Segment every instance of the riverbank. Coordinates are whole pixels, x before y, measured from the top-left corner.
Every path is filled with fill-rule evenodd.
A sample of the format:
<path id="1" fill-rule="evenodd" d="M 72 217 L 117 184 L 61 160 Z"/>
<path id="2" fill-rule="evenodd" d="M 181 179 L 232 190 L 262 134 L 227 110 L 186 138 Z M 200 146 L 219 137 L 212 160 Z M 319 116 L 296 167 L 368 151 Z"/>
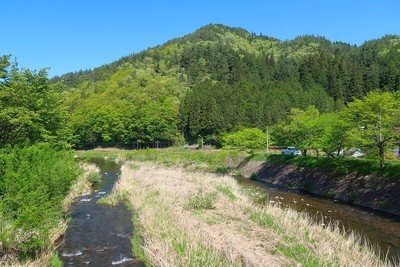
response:
<path id="1" fill-rule="evenodd" d="M 65 218 L 61 218 L 56 226 L 50 229 L 49 229 L 47 237 L 51 245 L 42 250 L 40 254 L 34 259 L 30 259 L 21 261 L 16 254 L 3 255 L 0 261 L 0 266 L 9 267 L 7 266 L 22 267 L 51 266 L 61 266 L 61 263 L 55 251 L 61 237 L 65 234 L 67 227 L 67 221 Z M 79 196 L 90 193 L 93 182 L 93 177 L 98 175 L 99 169 L 93 164 L 84 163 L 80 165 L 81 173 L 76 179 L 69 189 L 68 193 L 61 203 L 60 207 L 65 215 L 68 213 L 73 201 Z"/>
<path id="2" fill-rule="evenodd" d="M 186 169 L 179 166 L 167 166 L 151 162 L 126 163 L 122 168 L 122 174 L 114 189 L 111 198 L 129 201 L 137 214 L 143 240 L 143 249 L 151 264 L 158 266 L 268 266 L 298 265 L 317 266 L 350 266 L 354 265 L 375 266 L 387 266 L 366 245 L 361 243 L 359 238 L 351 234 L 344 235 L 339 228 L 330 225 L 324 228 L 313 222 L 307 215 L 270 205 L 263 207 L 254 204 L 233 177 Z"/>
<path id="3" fill-rule="evenodd" d="M 400 213 L 400 164 L 396 162 L 390 163 L 384 171 L 380 170 L 378 161 L 340 158 L 334 161 L 328 158 L 304 157 L 283 157 L 277 154 L 265 155 L 263 153 L 251 155 L 250 160 L 247 153 L 231 150 L 217 150 L 207 151 L 175 148 L 144 150 L 123 150 L 111 148 L 112 149 L 98 149 L 81 152 L 82 159 L 100 157 L 118 158 L 122 160 L 149 161 L 157 162 L 166 165 L 179 165 L 192 170 L 202 170 L 222 174 L 243 175 L 291 189 L 297 189 L 322 196 L 328 197 L 397 215 Z M 255 158 L 260 160 L 251 160 Z"/>
<path id="4" fill-rule="evenodd" d="M 303 167 L 290 164 L 260 161 L 250 161 L 241 165 L 239 169 L 245 177 L 251 177 L 258 180 L 292 189 L 298 189 L 307 192 L 371 208 L 397 215 L 400 215 L 400 195 L 397 193 L 400 192 L 400 179 L 394 179 L 390 177 L 376 174 L 342 173 L 333 170 L 322 168 Z"/>

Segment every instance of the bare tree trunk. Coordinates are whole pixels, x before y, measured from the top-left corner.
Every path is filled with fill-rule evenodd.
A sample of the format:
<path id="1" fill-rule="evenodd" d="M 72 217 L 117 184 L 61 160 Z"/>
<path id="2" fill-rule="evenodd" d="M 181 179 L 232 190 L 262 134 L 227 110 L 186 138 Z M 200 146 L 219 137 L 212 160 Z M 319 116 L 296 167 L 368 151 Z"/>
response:
<path id="1" fill-rule="evenodd" d="M 319 159 L 319 150 L 317 149 L 313 149 L 315 150 L 317 159 Z"/>
<path id="2" fill-rule="evenodd" d="M 385 166 L 385 163 L 384 148 L 383 144 L 381 143 L 379 146 L 379 153 L 380 163 L 380 167 L 382 170 Z"/>

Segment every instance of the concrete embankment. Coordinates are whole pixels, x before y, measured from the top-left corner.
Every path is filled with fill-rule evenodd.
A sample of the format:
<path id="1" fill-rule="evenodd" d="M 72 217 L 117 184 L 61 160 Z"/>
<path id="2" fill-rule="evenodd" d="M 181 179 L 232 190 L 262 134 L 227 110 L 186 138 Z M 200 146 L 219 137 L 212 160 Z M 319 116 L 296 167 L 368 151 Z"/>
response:
<path id="1" fill-rule="evenodd" d="M 400 180 L 377 175 L 362 175 L 354 173 L 346 174 L 342 174 L 329 170 L 318 168 L 303 167 L 291 165 L 268 162 L 256 161 L 250 161 L 240 167 L 240 171 L 247 177 L 256 175 L 257 179 L 269 183 L 293 189 L 298 189 L 308 192 L 352 203 L 398 215 L 400 215 Z"/>

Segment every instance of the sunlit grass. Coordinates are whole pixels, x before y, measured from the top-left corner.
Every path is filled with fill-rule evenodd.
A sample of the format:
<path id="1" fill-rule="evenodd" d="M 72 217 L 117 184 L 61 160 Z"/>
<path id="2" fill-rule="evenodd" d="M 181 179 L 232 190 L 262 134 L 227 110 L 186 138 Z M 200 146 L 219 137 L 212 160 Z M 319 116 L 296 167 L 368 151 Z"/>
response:
<path id="1" fill-rule="evenodd" d="M 336 226 L 327 224 L 323 228 L 307 216 L 288 209 L 282 209 L 276 206 L 261 206 L 254 203 L 248 195 L 244 193 L 237 183 L 232 177 L 213 174 L 201 171 L 187 170 L 175 166 L 171 167 L 148 162 L 135 162 L 135 168 L 130 168 L 128 163 L 123 166 L 122 175 L 113 192 L 114 197 L 129 201 L 138 216 L 137 220 L 141 226 L 141 234 L 143 238 L 143 250 L 151 265 L 159 266 L 305 266 L 390 266 L 373 253 L 372 249 L 356 235 L 344 232 Z"/>

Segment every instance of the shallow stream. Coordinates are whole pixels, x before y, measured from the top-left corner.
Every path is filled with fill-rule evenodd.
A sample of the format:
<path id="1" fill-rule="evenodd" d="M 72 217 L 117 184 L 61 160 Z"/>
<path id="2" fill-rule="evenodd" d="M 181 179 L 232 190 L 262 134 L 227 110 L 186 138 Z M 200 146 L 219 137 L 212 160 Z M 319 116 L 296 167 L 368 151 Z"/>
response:
<path id="1" fill-rule="evenodd" d="M 96 203 L 98 199 L 109 194 L 119 175 L 121 166 L 113 161 L 101 159 L 96 159 L 91 162 L 94 163 L 100 168 L 101 182 L 93 188 L 93 193 L 76 199 L 71 208 L 71 217 L 63 244 L 58 250 L 58 254 L 64 266 L 145 266 L 142 262 L 134 258 L 132 254 L 132 247 L 130 239 L 133 230 L 132 215 L 129 209 L 123 203 L 113 207 L 108 205 Z"/>

